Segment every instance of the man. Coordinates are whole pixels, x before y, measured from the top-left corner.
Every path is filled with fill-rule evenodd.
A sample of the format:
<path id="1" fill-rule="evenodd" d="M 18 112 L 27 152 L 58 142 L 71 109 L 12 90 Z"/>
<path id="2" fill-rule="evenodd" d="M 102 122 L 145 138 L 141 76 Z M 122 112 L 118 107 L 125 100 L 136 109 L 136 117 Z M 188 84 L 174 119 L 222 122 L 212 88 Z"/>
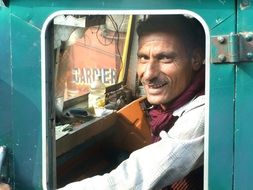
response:
<path id="1" fill-rule="evenodd" d="M 119 190 L 130 189 L 160 189 L 164 188 L 169 189 L 203 189 L 203 166 L 204 122 L 204 51 L 205 47 L 204 32 L 202 27 L 196 20 L 179 15 L 172 16 L 151 16 L 138 24 L 137 32 L 139 37 L 137 54 L 138 58 L 138 75 L 145 89 L 148 102 L 152 105 L 148 112 L 152 136 L 154 143 L 132 153 L 128 159 L 124 161 L 114 170 L 109 173 L 102 176 L 97 176 L 67 185 L 63 190 L 73 189 L 77 190 L 86 189 L 115 189 Z"/>

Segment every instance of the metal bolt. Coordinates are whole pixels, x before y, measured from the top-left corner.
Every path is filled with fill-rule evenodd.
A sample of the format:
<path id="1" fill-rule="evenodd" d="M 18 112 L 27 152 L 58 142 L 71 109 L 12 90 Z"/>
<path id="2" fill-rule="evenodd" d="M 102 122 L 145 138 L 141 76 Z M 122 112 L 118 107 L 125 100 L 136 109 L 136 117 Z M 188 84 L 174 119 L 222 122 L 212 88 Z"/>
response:
<path id="1" fill-rule="evenodd" d="M 250 3 L 249 0 L 242 0 L 240 4 L 241 7 L 244 8 L 250 5 L 248 4 Z"/>
<path id="2" fill-rule="evenodd" d="M 248 33 L 245 35 L 245 39 L 249 42 L 252 41 L 253 37 L 252 33 Z"/>
<path id="3" fill-rule="evenodd" d="M 218 42 L 222 44 L 223 43 L 225 42 L 225 38 L 222 36 L 218 36 L 217 38 Z"/>
<path id="4" fill-rule="evenodd" d="M 252 59 L 253 57 L 253 53 L 251 52 L 249 52 L 246 54 L 248 59 Z"/>
<path id="5" fill-rule="evenodd" d="M 218 58 L 220 62 L 225 62 L 226 60 L 226 56 L 224 54 L 220 54 L 219 56 L 218 54 Z"/>

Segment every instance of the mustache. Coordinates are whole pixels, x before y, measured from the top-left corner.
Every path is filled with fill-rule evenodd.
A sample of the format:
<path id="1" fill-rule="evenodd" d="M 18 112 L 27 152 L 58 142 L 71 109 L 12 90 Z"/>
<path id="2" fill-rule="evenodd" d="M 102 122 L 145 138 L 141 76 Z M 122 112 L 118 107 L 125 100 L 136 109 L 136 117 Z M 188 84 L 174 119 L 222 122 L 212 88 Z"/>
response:
<path id="1" fill-rule="evenodd" d="M 159 77 L 151 79 L 150 80 L 146 80 L 142 79 L 140 80 L 143 85 L 158 85 L 168 83 L 170 83 L 170 80 L 167 78 L 157 78 Z"/>

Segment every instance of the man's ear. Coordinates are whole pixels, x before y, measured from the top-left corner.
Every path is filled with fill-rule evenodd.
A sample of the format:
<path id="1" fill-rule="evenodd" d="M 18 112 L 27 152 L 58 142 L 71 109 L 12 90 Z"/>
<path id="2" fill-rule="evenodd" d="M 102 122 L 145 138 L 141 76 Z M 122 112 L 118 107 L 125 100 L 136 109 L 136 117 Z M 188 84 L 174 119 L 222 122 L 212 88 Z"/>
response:
<path id="1" fill-rule="evenodd" d="M 192 53 L 192 56 L 191 60 L 192 68 L 194 71 L 198 71 L 201 67 L 203 63 L 203 57 L 200 49 L 198 48 L 196 49 L 194 49 Z"/>

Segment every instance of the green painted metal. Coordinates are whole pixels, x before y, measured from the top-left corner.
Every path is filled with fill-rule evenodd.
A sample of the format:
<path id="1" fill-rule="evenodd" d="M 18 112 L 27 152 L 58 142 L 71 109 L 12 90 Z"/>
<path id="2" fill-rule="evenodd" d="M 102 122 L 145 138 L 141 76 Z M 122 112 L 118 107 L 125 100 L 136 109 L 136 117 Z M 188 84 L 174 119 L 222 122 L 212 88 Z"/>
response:
<path id="1" fill-rule="evenodd" d="M 0 108 L 0 122 L 1 120 L 0 129 L 0 145 L 4 145 L 8 147 L 8 157 L 6 161 L 7 167 L 10 168 L 10 173 L 6 175 L 14 176 L 12 170 L 13 172 L 12 158 L 13 160 L 12 151 L 12 139 L 13 141 L 12 135 L 13 131 L 12 122 L 10 118 L 12 118 L 12 114 L 11 93 L 11 76 L 10 41 L 10 20 L 9 16 L 10 10 L 4 7 L 0 7 L 0 24 L 1 22 L 0 31 L 0 68 L 1 66 L 0 73 L 0 91 L 1 95 Z"/>
<path id="2" fill-rule="evenodd" d="M 40 33 L 43 24 L 48 16 L 54 12 L 60 10 L 139 10 L 162 9 L 182 9 L 194 11 L 204 19 L 210 28 L 211 35 L 229 34 L 231 32 L 235 32 L 236 14 L 235 0 L 229 0 L 225 1 L 219 0 L 208 0 L 204 1 L 196 0 L 184 0 L 180 1 L 176 0 L 96 0 L 90 1 L 78 0 L 74 1 L 66 0 L 46 0 L 42 1 L 38 0 L 11 0 L 8 8 L 0 7 L 1 34 L 0 39 L 1 44 L 5 44 L 5 46 L 0 45 L 0 63 L 1 67 L 0 74 L 1 83 L 0 87 L 1 93 L 4 92 L 0 101 L 0 115 L 1 123 L 4 123 L 0 131 L 0 143 L 7 144 L 13 159 L 10 167 L 13 167 L 13 172 L 10 176 L 12 180 L 14 189 L 22 190 L 23 189 L 42 189 L 41 142 L 42 142 L 41 131 L 41 76 Z M 212 190 L 223 189 L 221 190 L 232 189 L 233 181 L 233 137 L 234 123 L 235 65 L 219 65 L 211 64 L 210 95 L 210 113 L 209 162 L 209 173 L 208 189 Z M 237 76 L 244 82 L 247 78 Z M 241 110 L 239 102 L 236 108 Z"/>
<path id="3" fill-rule="evenodd" d="M 11 38 L 12 60 L 12 75 L 13 91 L 12 95 L 13 99 L 13 115 L 17 115 L 12 119 L 12 123 L 15 128 L 13 132 L 13 153 L 15 156 L 14 162 L 15 176 L 15 183 L 16 189 L 32 189 L 36 186 L 41 187 L 40 181 L 37 180 L 41 178 L 41 143 L 42 139 L 41 134 L 41 92 L 40 88 L 41 84 L 40 63 L 40 30 L 32 25 L 17 17 L 13 16 L 11 18 Z"/>
<path id="4" fill-rule="evenodd" d="M 233 129 L 234 123 L 233 119 L 234 109 L 234 80 L 234 65 L 211 65 L 211 71 L 210 94 L 210 104 L 209 137 L 209 158 L 208 185 L 208 189 L 214 190 L 218 189 L 227 190 L 231 190 L 232 188 L 233 181 L 232 177 L 233 173 Z"/>
<path id="5" fill-rule="evenodd" d="M 11 99 L 10 101 L 11 93 L 11 75 L 10 48 L 10 26 L 10 20 L 8 16 L 5 15 L 9 15 L 9 10 L 5 8 L 0 8 L 1 13 L 0 16 L 0 24 L 1 22 L 0 30 L 0 34 L 8 34 L 4 37 L 6 38 L 0 37 L 1 41 L 0 50 L 0 65 L 1 69 L 0 70 L 0 88 L 1 96 L 6 101 L 0 101 L 0 115 L 1 125 L 3 126 L 0 131 L 0 144 L 9 144 L 11 140 L 11 120 L 9 119 L 11 115 Z M 2 27 L 5 26 L 7 27 Z"/>
<path id="6" fill-rule="evenodd" d="M 236 66 L 236 97 L 235 124 L 234 134 L 235 138 L 234 145 L 235 149 L 234 176 L 234 190 L 252 189 L 252 184 L 253 174 L 252 172 L 253 166 L 252 162 L 253 158 L 253 153 L 252 148 L 253 142 L 252 133 L 253 135 L 252 120 L 252 113 L 253 101 L 252 97 L 253 91 L 253 62 L 247 62 L 245 63 L 238 63 Z M 237 28 L 238 32 L 246 32 L 253 31 L 253 26 L 252 19 L 253 11 L 252 2 L 248 1 L 238 1 L 238 6 L 237 13 L 238 11 L 237 20 L 238 23 Z"/>
<path id="7" fill-rule="evenodd" d="M 232 190 L 233 180 L 232 176 L 233 172 L 233 132 L 234 120 L 233 122 L 234 114 L 234 65 L 230 64 L 223 64 L 219 65 L 211 63 L 210 68 L 210 103 L 209 112 L 210 110 L 209 119 L 209 146 L 208 185 L 208 189 L 214 190 L 218 189 L 227 190 Z M 211 36 L 215 36 L 233 33 L 235 32 L 235 22 L 236 16 L 235 7 L 235 3 L 231 1 L 228 6 L 226 11 L 222 11 L 216 14 L 211 20 L 219 21 L 221 17 L 222 18 L 221 22 L 217 23 L 217 25 L 211 29 Z M 211 52 L 212 55 L 215 52 Z"/>

